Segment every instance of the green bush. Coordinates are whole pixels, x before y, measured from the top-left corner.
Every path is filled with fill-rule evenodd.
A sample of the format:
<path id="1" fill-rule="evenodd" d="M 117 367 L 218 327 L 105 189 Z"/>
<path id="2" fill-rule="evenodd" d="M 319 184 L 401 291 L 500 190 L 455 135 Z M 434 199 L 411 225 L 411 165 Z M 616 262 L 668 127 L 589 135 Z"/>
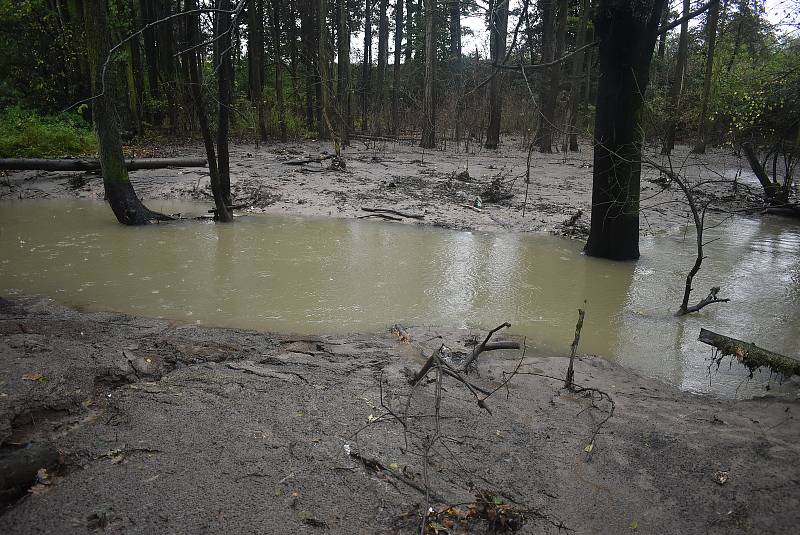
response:
<path id="1" fill-rule="evenodd" d="M 76 113 L 63 113 L 57 116 L 41 116 L 32 111 L 17 107 L 12 107 L 0 113 L 0 157 L 58 157 L 68 155 L 81 155 L 95 150 L 95 138 L 93 132 L 80 115 Z"/>

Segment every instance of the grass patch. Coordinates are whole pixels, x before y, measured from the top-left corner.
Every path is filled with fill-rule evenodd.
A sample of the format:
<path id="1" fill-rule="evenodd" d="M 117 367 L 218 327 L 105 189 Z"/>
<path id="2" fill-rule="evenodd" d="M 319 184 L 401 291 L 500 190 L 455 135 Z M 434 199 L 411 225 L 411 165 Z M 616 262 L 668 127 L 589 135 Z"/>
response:
<path id="1" fill-rule="evenodd" d="M 95 136 L 89 125 L 76 113 L 65 113 L 55 116 L 42 116 L 20 107 L 12 107 L 0 113 L 0 157 L 58 157 L 70 155 L 82 155 L 94 151 L 96 146 Z"/>

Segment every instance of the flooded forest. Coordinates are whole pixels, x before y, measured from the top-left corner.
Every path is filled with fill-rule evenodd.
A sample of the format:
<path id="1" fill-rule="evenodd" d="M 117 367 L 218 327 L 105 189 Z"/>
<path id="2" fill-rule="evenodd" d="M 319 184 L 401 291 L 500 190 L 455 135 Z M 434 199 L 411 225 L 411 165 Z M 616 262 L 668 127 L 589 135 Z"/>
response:
<path id="1" fill-rule="evenodd" d="M 0 533 L 152 533 L 611 534 L 794 534 L 800 524 L 800 175 L 800 0 L 0 0 Z"/>

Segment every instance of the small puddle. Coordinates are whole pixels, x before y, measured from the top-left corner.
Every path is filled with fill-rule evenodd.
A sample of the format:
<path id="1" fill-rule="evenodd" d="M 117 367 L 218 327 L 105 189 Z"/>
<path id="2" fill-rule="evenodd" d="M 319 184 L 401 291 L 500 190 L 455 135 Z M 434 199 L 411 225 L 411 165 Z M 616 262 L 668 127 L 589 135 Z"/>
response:
<path id="1" fill-rule="evenodd" d="M 779 352 L 797 355 L 800 332 L 800 228 L 790 222 L 736 218 L 708 231 L 707 259 L 695 282 L 695 301 L 717 284 L 732 303 L 710 306 L 697 315 L 674 318 L 687 271 L 694 261 L 694 233 L 641 239 L 642 259 L 636 263 L 616 263 L 582 256 L 582 243 L 545 235 L 476 233 L 346 219 L 257 216 L 238 218 L 234 225 L 188 222 L 129 229 L 118 224 L 103 203 L 72 200 L 8 202 L 0 203 L 0 293 L 45 295 L 71 305 L 214 325 L 300 333 L 335 333 L 384 329 L 394 323 L 489 328 L 510 320 L 514 332 L 529 336 L 529 345 L 547 353 L 566 353 L 573 336 L 577 309 L 587 300 L 587 315 L 579 351 L 602 355 L 687 390 L 745 396 L 764 389 L 759 381 L 746 382 L 746 373 L 737 366 L 714 374 L 710 384 L 707 370 L 711 349 L 695 341 L 701 327 L 748 340 Z M 202 213 L 208 207 L 169 201 L 152 206 L 167 212 Z"/>

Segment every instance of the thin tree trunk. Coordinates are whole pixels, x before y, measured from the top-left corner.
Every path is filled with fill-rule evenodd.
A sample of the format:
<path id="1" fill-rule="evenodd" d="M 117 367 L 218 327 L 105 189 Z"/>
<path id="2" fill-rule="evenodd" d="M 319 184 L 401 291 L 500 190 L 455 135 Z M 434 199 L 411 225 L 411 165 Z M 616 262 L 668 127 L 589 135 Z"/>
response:
<path id="1" fill-rule="evenodd" d="M 450 32 L 450 68 L 452 81 L 455 87 L 457 97 L 456 102 L 454 133 L 454 139 L 457 144 L 461 140 L 463 128 L 462 122 L 463 118 L 463 98 L 464 88 L 463 67 L 461 33 L 461 0 L 450 0 L 450 10 L 449 14 Z"/>
<path id="2" fill-rule="evenodd" d="M 347 0 L 338 0 L 338 55 L 338 76 L 337 83 L 338 119 L 339 137 L 343 146 L 349 145 L 349 125 L 350 121 L 349 104 L 350 82 L 350 35 L 349 12 Z"/>
<path id="3" fill-rule="evenodd" d="M 648 85 L 650 64 L 657 36 L 658 26 L 665 0 L 656 0 L 651 4 L 639 4 L 609 0 L 601 0 L 595 15 L 595 30 L 599 46 L 599 75 L 594 136 L 596 141 L 594 153 L 592 205 L 590 233 L 585 249 L 587 255 L 618 260 L 629 260 L 639 258 L 639 210 L 642 142 L 641 121 L 644 93 Z"/>
<path id="4" fill-rule="evenodd" d="M 386 67 L 388 63 L 388 45 L 389 31 L 388 8 L 388 0 L 380 0 L 379 9 L 378 50 L 377 81 L 376 86 L 375 104 L 376 116 L 376 131 L 377 135 L 382 135 L 384 123 L 384 88 L 386 72 Z"/>
<path id="5" fill-rule="evenodd" d="M 225 222 L 231 221 L 232 217 L 223 197 L 220 185 L 216 154 L 212 133 L 209 124 L 206 105 L 202 90 L 201 72 L 199 59 L 200 51 L 196 49 L 188 52 L 187 54 L 191 91 L 200 129 L 204 144 L 208 163 L 212 194 L 214 198 L 216 211 L 216 219 Z M 200 42 L 199 28 L 200 20 L 199 13 L 191 15 L 186 23 L 187 33 L 187 42 L 190 47 L 196 47 Z M 185 6 L 186 11 L 197 9 L 197 0 L 187 0 Z"/>
<path id="6" fill-rule="evenodd" d="M 705 154 L 708 138 L 708 105 L 713 75 L 713 68 L 715 51 L 717 27 L 719 18 L 720 4 L 717 2 L 710 7 L 707 18 L 707 43 L 706 60 L 703 91 L 701 99 L 701 110 L 699 123 L 698 142 L 694 147 L 692 152 L 699 154 Z"/>
<path id="7" fill-rule="evenodd" d="M 368 131 L 368 118 L 370 94 L 371 77 L 372 45 L 372 35 L 371 14 L 374 4 L 371 4 L 370 0 L 366 0 L 365 5 L 365 21 L 364 40 L 362 70 L 361 76 L 362 120 L 362 130 Z"/>
<path id="8" fill-rule="evenodd" d="M 556 129 L 556 121 L 557 101 L 560 89 L 562 63 L 556 63 L 548 68 L 547 81 L 542 95 L 541 104 L 539 133 L 537 134 L 539 151 L 543 153 L 552 153 L 553 141 L 553 136 Z M 550 22 L 548 31 L 553 33 L 549 43 L 548 61 L 552 61 L 561 56 L 564 46 L 564 40 L 569 4 L 569 0 L 552 0 L 557 2 L 555 8 L 550 7 Z"/>
<path id="9" fill-rule="evenodd" d="M 328 0 L 319 0 L 318 5 L 318 44 L 319 48 L 318 57 L 318 68 L 320 79 L 320 105 L 321 119 L 319 122 L 319 134 L 321 139 L 327 139 L 333 132 L 333 127 L 330 116 L 329 70 L 329 33 L 327 17 L 328 11 Z M 339 149 L 337 143 L 337 156 Z"/>
<path id="10" fill-rule="evenodd" d="M 424 89 L 423 118 L 424 124 L 420 146 L 424 148 L 436 148 L 436 129 L 435 86 L 436 49 L 435 42 L 435 24 L 434 20 L 436 7 L 435 0 L 424 0 L 425 32 L 425 74 Z"/>
<path id="11" fill-rule="evenodd" d="M 155 4 L 161 8 L 155 10 L 156 17 L 160 19 L 167 19 L 157 25 L 158 33 L 159 76 L 167 106 L 170 133 L 176 134 L 178 126 L 178 101 L 176 87 L 176 73 L 174 57 L 173 20 L 167 18 L 172 12 L 170 2 L 160 2 Z"/>
<path id="12" fill-rule="evenodd" d="M 267 140 L 266 120 L 264 110 L 265 106 L 263 97 L 264 47 L 264 0 L 253 0 L 249 8 L 247 30 L 248 28 L 248 59 L 249 93 L 251 104 L 256 110 L 259 135 L 262 141 Z"/>
<path id="13" fill-rule="evenodd" d="M 232 42 L 231 29 L 231 14 L 223 11 L 217 11 L 215 18 L 215 29 L 214 33 L 215 43 L 214 65 L 217 70 L 218 88 L 217 156 L 220 194 L 226 207 L 232 205 L 230 186 L 230 171 L 228 142 L 229 122 L 231 99 L 231 78 L 232 70 L 231 47 Z M 232 10 L 231 0 L 218 0 L 217 6 L 219 10 Z M 230 221 L 224 218 L 223 214 L 217 214 L 221 221 Z"/>
<path id="14" fill-rule="evenodd" d="M 106 198 L 119 222 L 126 225 L 143 225 L 159 217 L 144 206 L 136 194 L 129 178 L 122 151 L 122 145 L 113 103 L 113 76 L 104 75 L 104 67 L 109 48 L 109 33 L 107 8 L 104 0 L 84 0 L 84 15 L 87 53 L 91 77 L 92 95 L 101 95 L 92 101 L 94 124 Z"/>
<path id="15" fill-rule="evenodd" d="M 403 28 L 403 8 L 404 0 L 396 0 L 395 8 L 394 65 L 391 110 L 391 131 L 392 135 L 398 136 L 400 131 L 399 106 L 400 68 L 402 50 Z"/>
<path id="16" fill-rule="evenodd" d="M 688 53 L 688 19 L 681 24 L 678 51 L 674 73 L 669 95 L 669 102 L 667 110 L 667 123 L 665 129 L 665 135 L 661 152 L 662 155 L 669 155 L 674 148 L 676 129 L 676 117 L 679 113 L 686 65 Z M 683 0 L 683 12 L 682 16 L 687 16 L 691 9 L 690 0 Z"/>
<path id="17" fill-rule="evenodd" d="M 572 59 L 570 78 L 570 99 L 568 113 L 567 130 L 569 137 L 569 150 L 575 152 L 579 150 L 578 141 L 578 131 L 581 126 L 581 120 L 579 107 L 584 68 L 584 52 L 578 52 Z M 584 46 L 586 37 L 589 8 L 589 0 L 581 0 L 581 12 L 578 27 L 576 31 L 576 50 L 580 49 Z"/>
<path id="18" fill-rule="evenodd" d="M 305 104 L 306 126 L 310 131 L 313 127 L 314 123 L 315 70 L 315 64 L 314 59 L 316 55 L 316 51 L 314 27 L 314 16 L 312 8 L 311 0 L 299 0 L 299 4 L 301 24 L 301 37 L 303 52 L 303 57 L 305 89 Z"/>
<path id="19" fill-rule="evenodd" d="M 494 0 L 490 5 L 489 10 L 490 42 L 490 52 L 493 66 L 499 65 L 506 55 L 506 48 L 508 17 L 508 0 Z M 503 77 L 501 72 L 491 78 L 489 89 L 489 114 L 485 145 L 486 149 L 498 149 L 502 116 L 502 106 L 503 100 L 502 89 Z"/>
<path id="20" fill-rule="evenodd" d="M 275 83 L 276 104 L 278 115 L 280 140 L 284 143 L 287 139 L 286 107 L 284 99 L 283 76 L 284 68 L 281 51 L 280 0 L 271 0 L 272 6 L 273 49 L 274 53 Z"/>
<path id="21" fill-rule="evenodd" d="M 416 8 L 414 0 L 406 0 L 407 4 L 406 31 L 406 46 L 404 54 L 405 56 L 405 62 L 407 65 L 411 63 L 414 46 L 414 39 L 415 33 L 418 29 L 415 23 L 416 17 L 415 13 Z"/>

